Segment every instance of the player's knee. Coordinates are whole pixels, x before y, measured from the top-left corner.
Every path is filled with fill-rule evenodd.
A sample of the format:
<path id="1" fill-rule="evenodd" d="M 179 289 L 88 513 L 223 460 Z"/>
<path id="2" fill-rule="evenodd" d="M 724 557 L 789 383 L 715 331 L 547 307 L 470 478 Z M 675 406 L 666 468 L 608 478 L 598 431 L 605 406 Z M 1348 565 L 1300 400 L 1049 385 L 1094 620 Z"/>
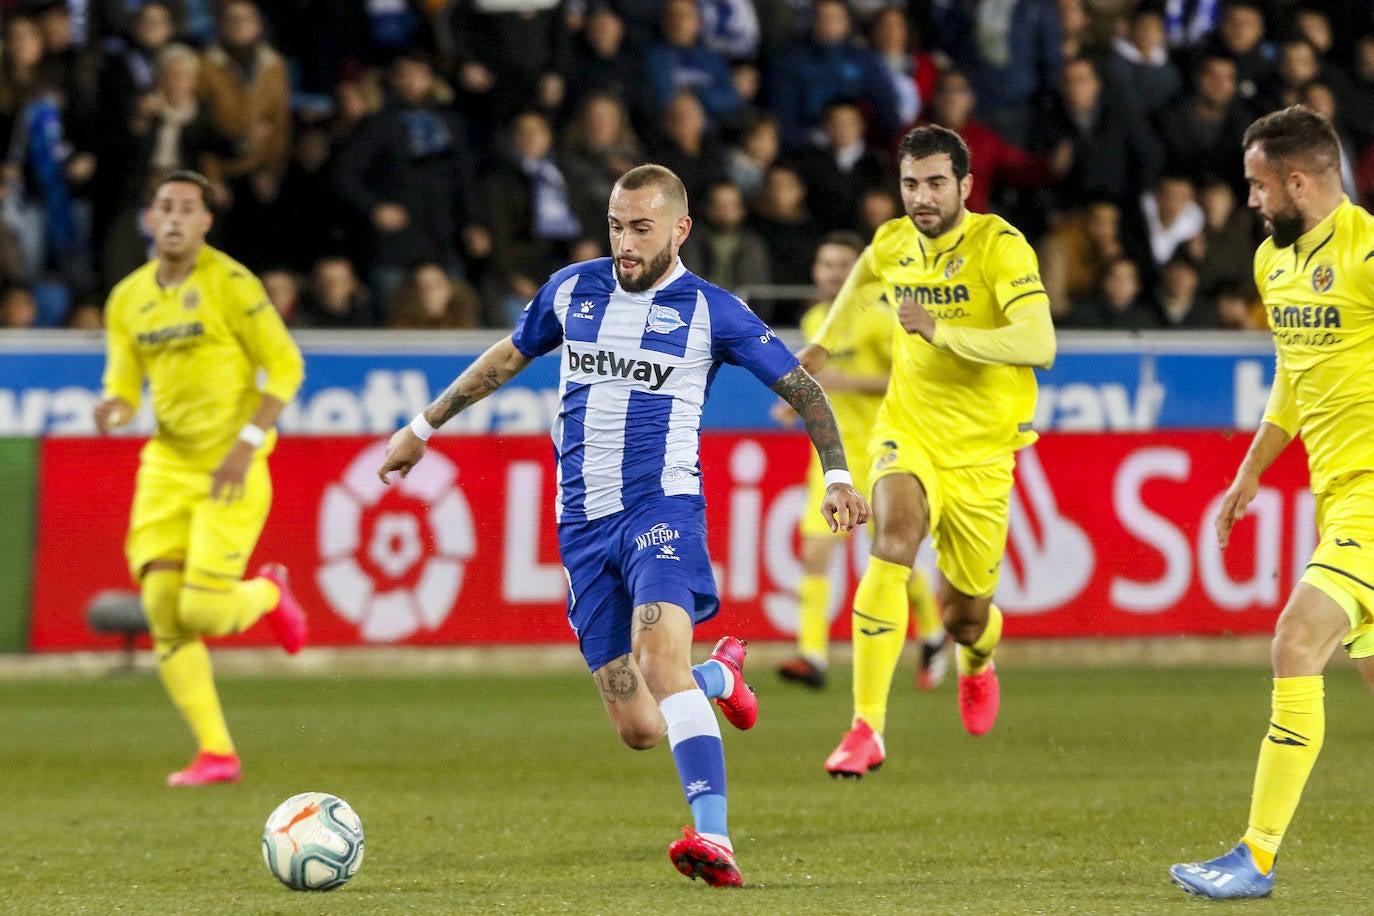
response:
<path id="1" fill-rule="evenodd" d="M 660 723 L 632 722 L 617 722 L 617 728 L 621 739 L 629 748 L 637 750 L 646 750 L 657 746 L 666 734 L 666 727 Z"/>
<path id="2" fill-rule="evenodd" d="M 234 622 L 232 611 L 232 592 L 216 591 L 200 588 L 186 587 L 181 590 L 178 606 L 178 617 L 183 628 L 195 634 L 222 636 L 231 632 Z"/>

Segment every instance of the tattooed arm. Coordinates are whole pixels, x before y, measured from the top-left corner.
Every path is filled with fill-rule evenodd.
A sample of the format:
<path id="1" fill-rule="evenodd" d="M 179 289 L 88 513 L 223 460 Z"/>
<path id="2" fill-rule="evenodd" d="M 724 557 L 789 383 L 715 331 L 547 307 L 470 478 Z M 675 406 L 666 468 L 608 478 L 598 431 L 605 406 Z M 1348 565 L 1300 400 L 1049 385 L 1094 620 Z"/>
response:
<path id="1" fill-rule="evenodd" d="M 829 479 L 832 472 L 841 472 L 840 476 L 849 479 L 843 445 L 829 401 L 819 384 L 803 368 L 799 367 L 789 372 L 773 385 L 772 389 L 790 405 L 800 418 L 816 450 Z M 849 530 L 868 519 L 871 510 L 862 496 L 853 488 L 851 480 L 838 480 L 828 484 L 821 510 L 832 531 Z"/>
<path id="2" fill-rule="evenodd" d="M 507 336 L 490 347 L 453 381 L 423 412 L 424 420 L 436 429 L 467 407 L 498 389 L 526 367 L 531 360 L 516 348 L 511 337 Z M 389 483 L 388 474 L 398 470 L 403 478 L 423 456 L 426 444 L 407 426 L 396 432 L 391 438 L 384 461 L 378 472 L 384 483 Z"/>

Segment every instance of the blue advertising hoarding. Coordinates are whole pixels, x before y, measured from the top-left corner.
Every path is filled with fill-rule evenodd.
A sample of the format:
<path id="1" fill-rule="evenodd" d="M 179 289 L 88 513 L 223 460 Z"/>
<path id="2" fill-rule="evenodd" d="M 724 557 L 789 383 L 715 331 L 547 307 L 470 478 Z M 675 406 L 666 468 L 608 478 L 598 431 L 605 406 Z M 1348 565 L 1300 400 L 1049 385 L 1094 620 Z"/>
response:
<path id="1" fill-rule="evenodd" d="M 1268 334 L 1169 332 L 1150 335 L 1061 334 L 1055 367 L 1037 373 L 1041 388 L 1035 426 L 1040 430 L 1086 431 L 1176 429 L 1253 429 L 1260 421 L 1273 374 L 1273 350 Z M 297 332 L 308 368 L 304 386 L 279 421 L 287 434 L 387 434 L 407 422 L 449 384 L 496 336 L 489 333 Z M 98 397 L 104 360 L 101 337 L 78 332 L 0 331 L 0 436 L 83 435 L 95 432 L 90 408 Z M 526 433 L 547 431 L 557 413 L 558 356 L 550 355 L 537 360 L 511 382 L 446 425 L 443 433 Z M 703 415 L 706 429 L 766 429 L 775 425 L 768 412 L 777 398 L 742 369 L 725 365 L 717 375 Z M 154 426 L 146 402 L 129 433 L 147 435 Z"/>

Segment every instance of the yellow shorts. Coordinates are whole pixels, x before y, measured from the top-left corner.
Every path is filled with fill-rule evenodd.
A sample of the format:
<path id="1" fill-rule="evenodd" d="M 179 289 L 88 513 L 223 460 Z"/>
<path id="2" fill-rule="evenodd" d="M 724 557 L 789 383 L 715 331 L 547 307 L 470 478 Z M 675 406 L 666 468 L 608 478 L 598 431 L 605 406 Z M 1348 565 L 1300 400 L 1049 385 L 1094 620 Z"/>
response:
<path id="1" fill-rule="evenodd" d="M 131 572 L 136 581 L 148 562 L 161 559 L 181 561 L 189 574 L 236 581 L 241 578 L 268 516 L 272 498 L 272 485 L 265 457 L 251 462 L 245 481 L 243 498 L 232 504 L 210 499 L 211 473 L 201 469 L 184 468 L 158 463 L 143 463 L 139 467 L 125 550 Z"/>
<path id="2" fill-rule="evenodd" d="M 1345 610 L 1351 622 L 1351 630 L 1342 641 L 1352 659 L 1374 656 L 1374 472 L 1360 472 L 1337 479 L 1330 488 L 1316 497 L 1316 519 L 1319 541 L 1302 580 L 1327 593 Z"/>
<path id="3" fill-rule="evenodd" d="M 824 468 L 814 449 L 807 476 L 808 496 L 807 505 L 798 528 L 802 537 L 830 536 L 846 536 L 848 535 L 832 533 L 820 509 L 827 489 L 824 480 Z M 856 442 L 846 439 L 843 443 L 855 488 L 866 500 L 871 498 L 866 460 L 867 439 Z"/>
<path id="4" fill-rule="evenodd" d="M 1015 453 L 989 464 L 959 468 L 938 468 L 924 446 L 909 436 L 891 427 L 875 428 L 869 453 L 870 485 L 892 474 L 911 474 L 920 480 L 927 497 L 930 532 L 937 557 L 937 566 L 947 582 L 958 591 L 974 597 L 991 597 L 996 589 L 1008 534 L 1009 500 L 1014 480 Z"/>

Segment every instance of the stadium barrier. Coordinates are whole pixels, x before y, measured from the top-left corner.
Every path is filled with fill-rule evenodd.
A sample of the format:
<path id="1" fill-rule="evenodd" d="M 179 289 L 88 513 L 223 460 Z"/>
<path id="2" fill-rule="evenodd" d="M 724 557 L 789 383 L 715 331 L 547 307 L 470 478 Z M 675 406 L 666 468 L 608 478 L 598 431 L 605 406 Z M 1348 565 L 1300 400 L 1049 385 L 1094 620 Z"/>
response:
<path id="1" fill-rule="evenodd" d="M 551 504 L 554 482 L 547 436 L 436 437 L 425 460 L 406 478 L 384 488 L 375 474 L 386 445 L 383 437 L 283 437 L 271 459 L 276 492 L 272 516 L 249 570 L 268 558 L 289 564 L 296 594 L 310 610 L 314 645 L 559 643 L 571 640 L 564 616 L 565 579 L 558 558 Z M 1117 637 L 1267 632 L 1314 546 L 1313 508 L 1301 449 L 1290 449 L 1276 462 L 1225 556 L 1217 549 L 1211 518 L 1249 438 L 1218 432 L 1166 432 L 1149 434 L 1051 434 L 1020 454 L 999 603 L 1006 612 L 1008 637 Z M 701 454 L 710 516 L 710 543 L 723 603 L 723 613 L 698 631 L 704 641 L 729 631 L 753 639 L 790 639 L 795 629 L 795 583 L 800 572 L 795 526 L 808 507 L 804 481 L 810 446 L 800 433 L 706 433 Z M 29 647 L 40 652 L 119 647 L 119 637 L 92 633 L 83 614 L 94 598 L 106 590 L 131 588 L 121 551 L 140 441 L 49 437 L 42 442 L 38 470 L 38 539 Z M 867 550 L 862 534 L 837 554 L 833 578 L 851 590 Z M 837 590 L 831 607 L 838 639 L 848 635 L 847 590 Z M 237 645 L 271 645 L 270 636 L 260 628 L 232 641 Z M 82 575 L 72 576 L 73 556 L 81 557 Z"/>

